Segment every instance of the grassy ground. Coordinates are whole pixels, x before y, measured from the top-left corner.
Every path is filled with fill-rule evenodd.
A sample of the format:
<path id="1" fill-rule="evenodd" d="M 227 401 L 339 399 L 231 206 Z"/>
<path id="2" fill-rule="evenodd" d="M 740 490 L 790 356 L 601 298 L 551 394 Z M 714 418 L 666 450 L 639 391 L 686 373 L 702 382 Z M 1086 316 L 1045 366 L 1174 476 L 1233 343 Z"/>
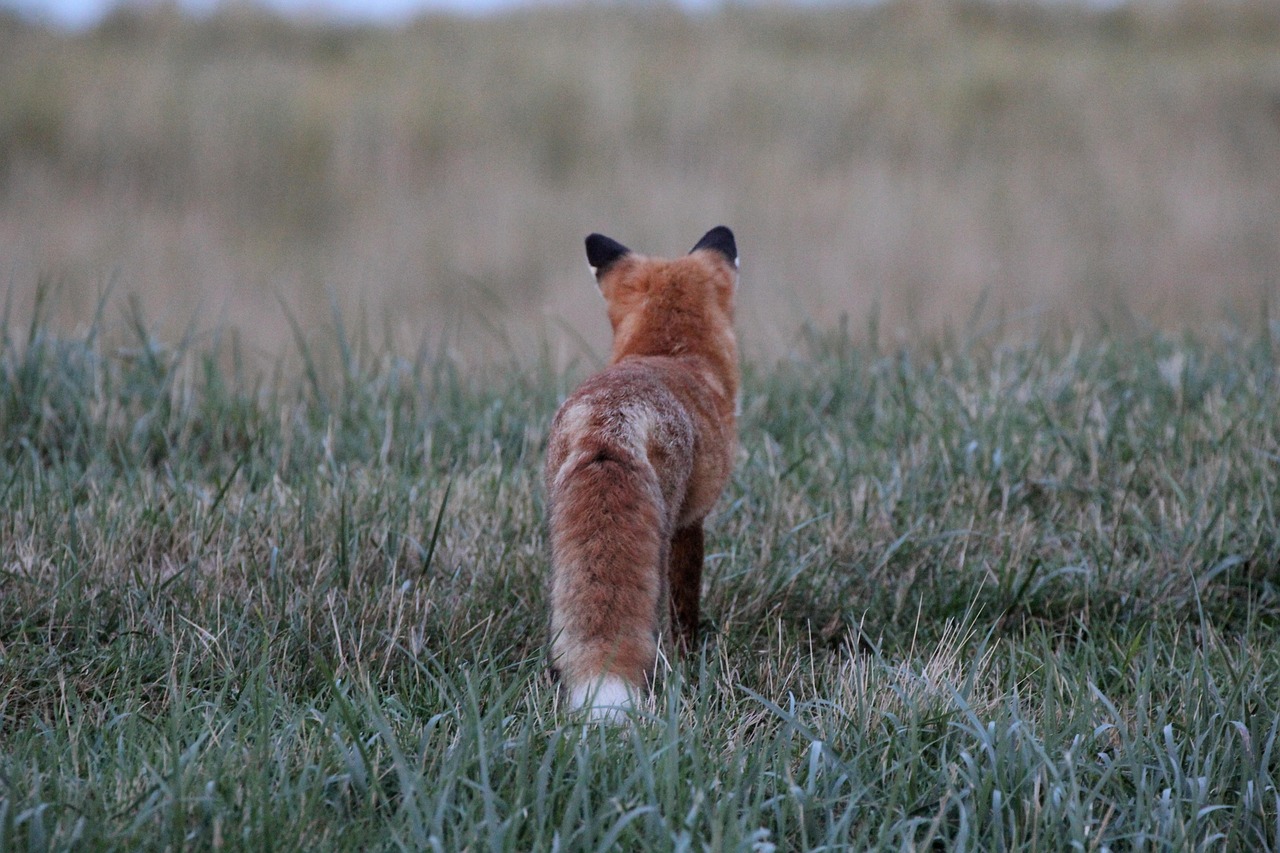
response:
<path id="1" fill-rule="evenodd" d="M 40 322 L 0 346 L 0 849 L 376 849 L 503 850 L 904 848 L 965 849 L 1280 849 L 1280 517 L 1280 391 L 1274 326 L 1179 340 L 1155 334 L 1025 345 L 957 334 L 935 345 L 887 351 L 836 332 L 803 336 L 792 359 L 748 366 L 739 464 L 710 530 L 704 649 L 667 672 L 654 704 L 633 727 L 588 727 L 559 711 L 543 668 L 546 558 L 538 471 L 544 432 L 558 399 L 587 367 L 509 366 L 469 372 L 429 351 L 410 356 L 372 347 L 353 331 L 298 345 L 297 367 L 255 373 L 228 336 L 161 344 L 135 308 L 130 346 L 106 345 L 106 322 L 75 338 L 52 336 Z"/>

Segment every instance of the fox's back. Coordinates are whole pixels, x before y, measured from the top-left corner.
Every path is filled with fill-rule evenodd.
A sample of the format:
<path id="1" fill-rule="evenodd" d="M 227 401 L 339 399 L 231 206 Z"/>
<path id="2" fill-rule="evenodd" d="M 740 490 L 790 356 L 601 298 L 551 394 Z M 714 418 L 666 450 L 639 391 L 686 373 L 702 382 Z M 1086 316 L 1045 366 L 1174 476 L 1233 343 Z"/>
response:
<path id="1" fill-rule="evenodd" d="M 705 372 L 687 358 L 664 356 L 633 356 L 617 362 L 584 382 L 562 405 L 552 425 L 545 474 L 549 494 L 578 465 L 609 454 L 633 464 L 648 463 L 656 473 L 676 524 L 706 515 L 729 477 L 736 440 L 734 417 L 735 400 L 727 395 L 727 389 L 708 384 Z"/>

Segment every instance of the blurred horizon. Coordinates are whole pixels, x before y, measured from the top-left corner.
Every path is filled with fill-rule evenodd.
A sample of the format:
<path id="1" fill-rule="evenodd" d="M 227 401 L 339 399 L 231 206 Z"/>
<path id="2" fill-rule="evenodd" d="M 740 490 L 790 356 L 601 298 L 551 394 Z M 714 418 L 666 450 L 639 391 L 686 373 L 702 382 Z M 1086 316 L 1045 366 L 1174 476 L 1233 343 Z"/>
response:
<path id="1" fill-rule="evenodd" d="M 398 26 L 409 22 L 418 15 L 439 12 L 482 15 L 520 8 L 571 4 L 583 0 L 253 0 L 250 4 L 299 21 L 344 23 Z M 165 5 L 165 0 L 0 0 L 0 10 L 10 10 L 34 22 L 75 30 L 87 29 L 98 25 L 112 13 L 121 10 L 144 10 Z M 195 17 L 208 16 L 218 10 L 246 4 L 240 0 L 167 0 L 170 4 Z M 725 0 L 674 0 L 675 5 L 691 10 L 711 9 Z M 875 0 L 786 0 L 796 6 L 829 4 L 877 2 Z"/>
<path id="2" fill-rule="evenodd" d="M 530 5 L 492 16 L 422 16 L 396 28 L 336 27 L 279 17 L 250 2 L 192 17 L 167 4 L 128 5 L 87 30 L 67 31 L 0 17 L 0 264 L 8 324 L 19 329 L 40 309 L 61 329 L 83 327 L 109 289 L 108 316 L 119 317 L 130 298 L 170 334 L 228 328 L 267 360 L 293 347 L 293 337 L 344 322 L 365 324 L 370 340 L 500 354 L 550 351 L 558 361 L 608 352 L 608 327 L 582 257 L 582 236 L 598 230 L 646 254 L 676 255 L 716 223 L 734 228 L 744 263 L 738 322 L 749 355 L 784 354 L 802 327 L 848 323 L 854 333 L 903 342 L 987 327 L 1045 336 L 1149 326 L 1174 332 L 1230 321 L 1267 324 L 1275 315 L 1280 269 L 1280 7 L 1267 0 L 1136 2 L 1116 7 L 1060 3 L 894 0 L 860 5 L 723 4 L 697 13 L 676 5 Z M 39 283 L 58 297 L 37 306 Z"/>
<path id="3" fill-rule="evenodd" d="M 535 5 L 555 2 L 559 0 L 366 0 L 257 0 L 256 5 L 280 15 L 303 21 L 325 21 L 385 25 L 401 25 L 417 15 L 434 11 L 482 14 L 521 5 Z M 0 9 L 9 9 L 33 21 L 74 30 L 88 29 L 98 25 L 113 12 L 161 6 L 160 0 L 0 0 Z M 172 5 L 195 17 L 207 16 L 222 8 L 236 5 L 235 0 L 172 0 Z"/>

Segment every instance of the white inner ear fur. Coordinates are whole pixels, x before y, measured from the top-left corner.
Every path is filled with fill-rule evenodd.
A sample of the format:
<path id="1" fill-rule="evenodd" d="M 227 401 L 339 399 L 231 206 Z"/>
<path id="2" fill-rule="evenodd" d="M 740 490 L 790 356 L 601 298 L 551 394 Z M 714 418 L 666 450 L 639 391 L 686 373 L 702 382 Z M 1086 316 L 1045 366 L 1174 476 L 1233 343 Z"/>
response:
<path id="1" fill-rule="evenodd" d="M 599 279 L 597 267 L 588 263 L 588 267 L 590 271 L 597 290 L 597 294 L 603 299 L 603 292 L 602 285 Z"/>

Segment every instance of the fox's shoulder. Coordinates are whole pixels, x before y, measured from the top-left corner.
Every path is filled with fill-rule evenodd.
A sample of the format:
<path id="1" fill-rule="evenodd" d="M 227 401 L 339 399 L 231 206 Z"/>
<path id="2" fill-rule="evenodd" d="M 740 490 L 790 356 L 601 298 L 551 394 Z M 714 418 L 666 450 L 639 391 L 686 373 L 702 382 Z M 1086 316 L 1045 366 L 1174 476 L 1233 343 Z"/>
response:
<path id="1" fill-rule="evenodd" d="M 686 398 L 690 396 L 723 395 L 726 390 L 713 368 L 698 356 L 638 355 L 626 357 L 608 366 L 585 381 L 575 393 L 605 400 L 650 397 L 667 397 Z"/>
<path id="2" fill-rule="evenodd" d="M 601 417 L 606 417 L 610 411 L 633 407 L 640 402 L 664 411 L 679 405 L 678 395 L 673 387 L 673 379 L 681 373 L 666 357 L 631 357 L 608 366 L 585 380 L 566 400 L 562 407 L 562 412 L 574 405 L 591 407 L 601 412 Z"/>

